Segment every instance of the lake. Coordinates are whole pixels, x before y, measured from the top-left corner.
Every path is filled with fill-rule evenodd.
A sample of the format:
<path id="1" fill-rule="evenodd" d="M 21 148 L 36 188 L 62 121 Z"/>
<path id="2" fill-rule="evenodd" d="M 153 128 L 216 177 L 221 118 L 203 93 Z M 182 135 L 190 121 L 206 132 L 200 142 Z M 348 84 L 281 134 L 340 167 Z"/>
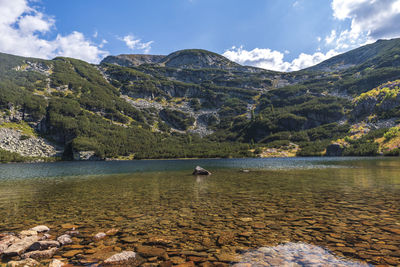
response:
<path id="1" fill-rule="evenodd" d="M 158 249 L 159 254 L 142 253 L 149 267 L 164 262 L 177 264 L 189 261 L 199 264 L 204 262 L 224 265 L 237 263 L 248 264 L 242 266 L 312 265 L 324 264 L 350 266 L 375 264 L 400 265 L 400 158 L 282 158 L 278 159 L 225 159 L 122 161 L 100 162 L 71 162 L 0 165 L 0 232 L 16 232 L 44 224 L 51 228 L 50 234 L 56 237 L 75 227 L 79 232 L 73 239 L 73 244 L 63 247 L 56 254 L 73 264 L 84 265 L 99 262 L 118 252 L 128 250 Z M 212 172 L 212 176 L 194 176 L 190 173 L 197 164 Z M 104 239 L 96 240 L 92 237 L 99 232 L 105 232 L 116 228 Z"/>

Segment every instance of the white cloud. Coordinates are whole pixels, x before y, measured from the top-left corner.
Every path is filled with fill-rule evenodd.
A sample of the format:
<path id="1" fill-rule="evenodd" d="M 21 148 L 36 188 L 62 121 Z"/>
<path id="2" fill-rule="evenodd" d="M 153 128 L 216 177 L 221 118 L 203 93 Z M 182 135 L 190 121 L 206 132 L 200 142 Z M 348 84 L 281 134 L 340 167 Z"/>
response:
<path id="1" fill-rule="evenodd" d="M 350 28 L 342 31 L 332 39 L 332 41 L 329 35 L 325 40 L 331 40 L 331 42 L 326 42 L 337 47 L 335 48 L 342 51 L 357 47 L 377 40 L 381 38 L 394 38 L 400 36 L 400 0 L 332 0 L 333 17 L 340 21 L 349 20 L 351 21 Z"/>
<path id="2" fill-rule="evenodd" d="M 119 39 L 125 42 L 129 49 L 134 50 L 141 50 L 146 54 L 150 52 L 151 48 L 151 46 L 154 41 L 144 42 L 142 42 L 142 40 L 137 38 L 136 39 L 134 35 L 127 35 L 124 37 Z"/>
<path id="3" fill-rule="evenodd" d="M 330 44 L 335 40 L 336 36 L 336 30 L 332 30 L 330 35 L 328 36 L 326 36 L 325 41 L 327 44 Z"/>
<path id="4" fill-rule="evenodd" d="M 55 19 L 46 15 L 30 6 L 29 0 L 0 0 L 0 52 L 20 55 L 25 56 L 45 58 L 49 59 L 58 56 L 65 56 L 77 58 L 93 63 L 99 62 L 104 56 L 108 55 L 108 52 L 101 50 L 99 45 L 95 44 L 85 37 L 82 33 L 75 31 L 68 35 L 63 36 L 59 34 L 55 39 L 51 40 L 46 39 L 42 36 L 55 28 Z"/>
<path id="5" fill-rule="evenodd" d="M 243 49 L 243 47 L 233 47 L 226 51 L 223 55 L 229 59 L 240 64 L 258 67 L 271 70 L 282 71 L 294 71 L 306 68 L 312 66 L 337 54 L 333 49 L 324 54 L 320 52 L 317 52 L 311 55 L 309 54 L 301 53 L 298 57 L 293 60 L 289 62 L 284 60 L 284 53 L 274 50 L 268 49 L 264 49 L 256 48 L 250 51 Z"/>

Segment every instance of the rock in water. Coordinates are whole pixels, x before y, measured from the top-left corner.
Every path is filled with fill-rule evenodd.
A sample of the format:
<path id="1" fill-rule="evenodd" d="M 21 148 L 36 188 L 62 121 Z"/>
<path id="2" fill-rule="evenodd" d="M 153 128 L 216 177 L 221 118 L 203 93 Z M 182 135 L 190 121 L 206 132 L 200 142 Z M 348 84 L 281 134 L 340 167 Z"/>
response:
<path id="1" fill-rule="evenodd" d="M 36 236 L 28 236 L 30 237 L 25 237 L 21 239 L 18 240 L 10 246 L 3 252 L 5 256 L 9 257 L 12 256 L 20 255 L 23 253 L 36 242 L 40 239 Z"/>
<path id="2" fill-rule="evenodd" d="M 29 259 L 31 258 L 19 261 L 12 261 L 8 262 L 6 266 L 15 267 L 31 267 L 40 266 L 40 263 L 33 259 Z"/>
<path id="3" fill-rule="evenodd" d="M 105 238 L 106 237 L 106 233 L 102 232 L 99 233 L 98 233 L 94 236 L 94 240 L 97 241 L 98 241 Z"/>
<path id="4" fill-rule="evenodd" d="M 29 230 L 35 231 L 40 233 L 41 232 L 47 232 L 51 230 L 46 226 L 44 225 L 41 225 L 34 227 Z"/>
<path id="5" fill-rule="evenodd" d="M 124 251 L 124 252 L 117 254 L 116 254 L 105 260 L 103 265 L 106 266 L 114 265 L 133 266 L 137 266 L 141 265 L 144 261 L 143 259 L 137 256 L 135 252 L 131 251 Z"/>
<path id="6" fill-rule="evenodd" d="M 57 259 L 54 259 L 54 260 L 50 262 L 49 267 L 61 267 L 65 265 L 63 262 Z"/>
<path id="7" fill-rule="evenodd" d="M 199 166 L 195 166 L 197 167 L 195 168 L 193 173 L 191 174 L 196 175 L 211 175 L 211 172 L 210 172 Z"/>
<path id="8" fill-rule="evenodd" d="M 71 238 L 72 237 L 66 234 L 63 235 L 57 238 L 57 241 L 62 245 L 64 245 L 69 244 L 73 242 Z"/>

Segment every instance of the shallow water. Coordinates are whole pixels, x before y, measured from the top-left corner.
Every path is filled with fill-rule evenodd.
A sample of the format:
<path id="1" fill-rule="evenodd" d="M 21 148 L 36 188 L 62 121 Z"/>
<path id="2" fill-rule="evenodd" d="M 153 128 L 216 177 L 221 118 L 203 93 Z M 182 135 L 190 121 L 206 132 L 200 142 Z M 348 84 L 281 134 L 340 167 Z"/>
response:
<path id="1" fill-rule="evenodd" d="M 373 264 L 400 265 L 400 158 L 297 158 L 293 159 L 244 159 L 144 161 L 122 162 L 75 162 L 32 164 L 12 164 L 0 166 L 0 232 L 19 231 L 41 224 L 47 224 L 55 236 L 66 231 L 61 224 L 68 223 L 76 225 L 82 234 L 75 241 L 83 246 L 82 254 L 89 250 L 101 251 L 127 249 L 140 245 L 155 237 L 168 240 L 168 255 L 182 257 L 181 251 L 201 251 L 209 261 L 230 261 L 219 255 L 235 255 L 240 258 L 231 261 L 254 262 L 248 257 L 263 248 L 285 244 L 307 244 L 329 250 L 341 264 L 347 260 L 355 260 Z M 117 227 L 121 233 L 103 242 L 93 242 L 92 238 L 95 233 Z M 278 251 L 273 257 L 264 254 L 260 264 L 289 263 Z M 192 176 L 191 171 L 196 164 L 209 169 L 213 174 L 208 177 Z M 89 257 L 69 258 L 74 264 Z M 247 174 L 240 169 L 250 169 Z"/>

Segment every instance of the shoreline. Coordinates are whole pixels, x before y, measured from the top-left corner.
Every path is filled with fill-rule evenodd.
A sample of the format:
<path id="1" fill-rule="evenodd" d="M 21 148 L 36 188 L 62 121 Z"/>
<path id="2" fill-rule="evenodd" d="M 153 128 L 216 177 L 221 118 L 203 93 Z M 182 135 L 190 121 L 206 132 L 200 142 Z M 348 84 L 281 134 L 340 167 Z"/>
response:
<path id="1" fill-rule="evenodd" d="M 157 161 L 190 160 L 196 160 L 219 159 L 268 159 L 275 158 L 273 159 L 294 158 L 339 158 L 337 159 L 344 158 L 395 158 L 400 156 L 385 155 L 365 156 L 319 156 L 314 155 L 310 156 L 282 156 L 260 157 L 219 157 L 203 158 L 199 157 L 191 158 L 159 158 L 137 159 L 114 159 L 88 160 L 61 160 L 63 159 L 58 160 L 56 159 L 32 161 L 27 161 L 5 162 L 0 162 L 0 165 L 5 164 L 15 164 L 22 163 L 26 164 L 45 163 L 69 162 L 117 162 L 140 161 Z"/>

